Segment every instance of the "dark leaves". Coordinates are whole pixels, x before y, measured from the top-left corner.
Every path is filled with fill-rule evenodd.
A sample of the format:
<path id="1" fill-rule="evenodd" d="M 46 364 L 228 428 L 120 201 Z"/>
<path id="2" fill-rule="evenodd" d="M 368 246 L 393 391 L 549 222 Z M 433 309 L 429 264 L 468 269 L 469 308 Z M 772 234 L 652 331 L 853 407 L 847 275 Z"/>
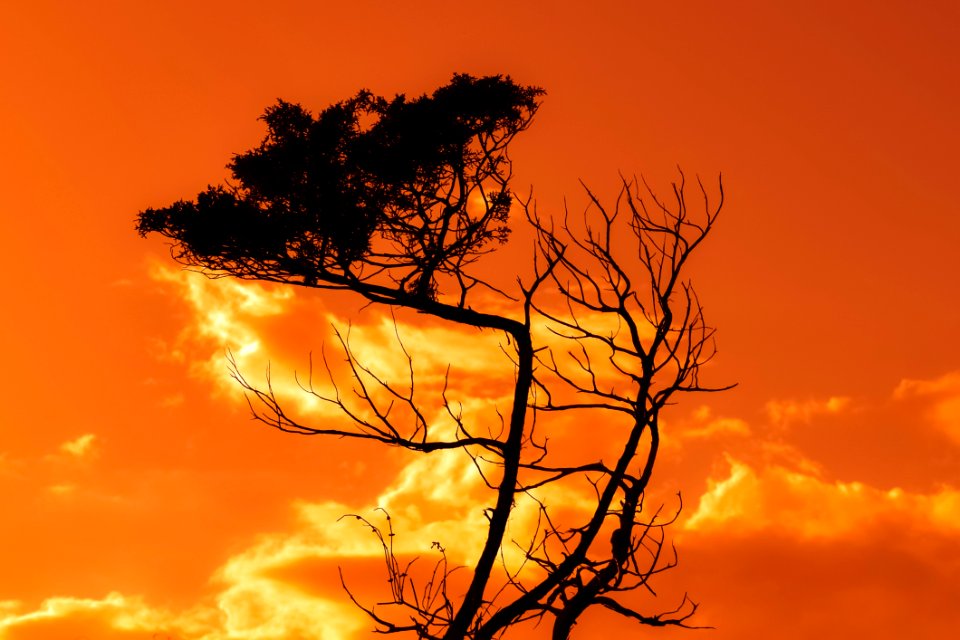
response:
<path id="1" fill-rule="evenodd" d="M 409 99 L 401 95 L 390 100 L 362 91 L 350 99 L 330 106 L 315 116 L 298 104 L 279 101 L 263 113 L 268 132 L 259 147 L 236 155 L 229 165 L 235 186 L 210 188 L 192 201 L 180 201 L 166 208 L 141 211 L 137 227 L 142 235 L 155 231 L 175 241 L 174 255 L 186 263 L 254 278 L 260 275 L 297 282 L 361 281 L 372 273 L 386 279 L 400 291 L 416 290 L 434 296 L 438 274 L 460 275 L 460 269 L 486 250 L 489 240 L 504 241 L 507 235 L 509 161 L 505 149 L 514 136 L 528 125 L 538 105 L 541 89 L 516 85 L 509 77 L 456 75 L 450 83 L 431 94 Z"/>

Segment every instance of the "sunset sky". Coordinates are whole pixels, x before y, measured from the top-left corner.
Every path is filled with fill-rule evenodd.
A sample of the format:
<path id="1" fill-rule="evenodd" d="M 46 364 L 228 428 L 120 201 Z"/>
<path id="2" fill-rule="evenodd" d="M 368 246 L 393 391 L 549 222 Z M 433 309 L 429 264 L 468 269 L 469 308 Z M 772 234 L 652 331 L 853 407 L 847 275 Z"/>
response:
<path id="1" fill-rule="evenodd" d="M 385 372 L 400 366 L 390 316 L 349 296 L 213 280 L 179 269 L 161 238 L 140 239 L 133 228 L 137 211 L 190 197 L 226 176 L 225 163 L 263 138 L 262 110 L 280 97 L 317 111 L 364 88 L 387 96 L 431 92 L 456 73 L 503 74 L 548 92 L 532 126 L 513 146 L 514 189 L 533 192 L 542 216 L 585 207 L 582 179 L 602 200 L 613 201 L 622 173 L 666 189 L 680 168 L 712 185 L 721 172 L 728 199 L 717 226 L 690 268 L 720 353 L 704 373 L 711 383 L 740 385 L 723 395 L 687 396 L 665 416 L 664 443 L 654 480 L 658 496 L 683 495 L 684 511 L 672 531 L 681 563 L 660 582 L 663 610 L 687 593 L 702 605 L 695 621 L 713 631 L 653 631 L 604 614 L 587 615 L 574 638 L 605 638 L 610 629 L 648 638 L 946 638 L 960 626 L 960 196 L 960 6 L 955 2 L 687 2 L 505 2 L 77 2 L 37 0 L 0 7 L 0 270 L 3 280 L 0 452 L 0 640 L 80 639 L 97 640 L 353 640 L 371 637 L 370 624 L 351 606 L 339 584 L 337 565 L 359 589 L 382 595 L 381 560 L 368 532 L 339 516 L 391 510 L 404 551 L 429 557 L 431 541 L 441 540 L 455 562 L 466 563 L 490 500 L 464 456 L 411 457 L 366 443 L 288 436 L 254 421 L 226 366 L 228 349 L 251 382 L 262 382 L 268 361 L 282 394 L 339 327 L 352 323 L 351 343 Z M 496 338 L 401 314 L 398 330 L 430 384 L 454 360 L 462 390 L 480 411 L 505 404 L 512 373 Z M 512 242 L 485 263 L 493 271 L 516 273 L 530 254 L 530 235 L 519 220 Z M 570 428 L 566 447 L 593 446 L 598 435 Z M 336 415 L 289 395 L 291 405 L 324 421 Z"/>

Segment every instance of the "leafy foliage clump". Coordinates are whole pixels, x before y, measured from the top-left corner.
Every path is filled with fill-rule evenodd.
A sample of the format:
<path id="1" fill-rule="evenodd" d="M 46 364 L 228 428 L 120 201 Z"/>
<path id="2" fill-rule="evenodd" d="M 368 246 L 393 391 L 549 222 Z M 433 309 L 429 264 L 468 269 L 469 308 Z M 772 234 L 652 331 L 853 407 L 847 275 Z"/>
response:
<path id="1" fill-rule="evenodd" d="M 228 166 L 234 179 L 229 186 L 210 186 L 194 200 L 140 212 L 137 228 L 142 236 L 155 231 L 174 240 L 173 254 L 179 261 L 249 278 L 355 287 L 363 281 L 428 298 L 436 297 L 438 277 L 445 274 L 463 280 L 463 267 L 508 237 L 507 219 L 512 202 L 508 187 L 511 165 L 505 149 L 514 136 L 529 125 L 543 90 L 515 84 L 508 76 L 476 77 L 459 74 L 430 96 L 382 98 L 365 90 L 314 115 L 298 104 L 279 101 L 262 115 L 268 131 L 260 146 L 235 156 Z"/>

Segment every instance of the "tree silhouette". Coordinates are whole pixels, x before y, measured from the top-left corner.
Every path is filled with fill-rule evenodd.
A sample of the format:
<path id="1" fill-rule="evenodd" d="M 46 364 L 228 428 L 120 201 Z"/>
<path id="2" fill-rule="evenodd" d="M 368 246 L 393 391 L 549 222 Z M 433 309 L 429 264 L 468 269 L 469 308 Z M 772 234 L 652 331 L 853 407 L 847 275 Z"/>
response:
<path id="1" fill-rule="evenodd" d="M 175 259 L 244 278 L 351 289 L 382 302 L 403 301 L 410 294 L 422 299 L 434 299 L 439 277 L 451 277 L 460 283 L 463 295 L 476 282 L 466 275 L 466 267 L 508 234 L 507 219 L 512 200 L 507 185 L 510 177 L 509 142 L 530 123 L 542 90 L 517 85 L 507 78 L 455 75 L 451 83 L 430 95 L 409 100 L 401 94 L 391 101 L 362 90 L 355 97 L 329 107 L 314 117 L 299 105 L 281 101 L 266 110 L 267 136 L 258 148 L 236 156 L 229 165 L 237 185 L 210 187 L 193 201 L 181 201 L 162 209 L 148 209 L 139 214 L 138 229 L 142 234 L 156 231 L 175 240 Z"/>
<path id="2" fill-rule="evenodd" d="M 651 577 L 677 564 L 663 532 L 678 513 L 644 512 L 644 500 L 659 449 L 659 416 L 677 393 L 718 391 L 699 382 L 699 368 L 714 356 L 713 335 L 691 284 L 680 277 L 690 255 L 710 232 L 723 204 L 722 183 L 715 203 L 698 179 L 704 210 L 697 216 L 689 211 L 682 172 L 667 201 L 643 181 L 625 179 L 612 209 L 586 188 L 590 204 L 580 220 L 541 218 L 532 200 L 514 203 L 508 147 L 516 135 L 529 126 L 543 96 L 542 89 L 515 84 L 509 77 L 459 75 L 427 97 L 386 99 L 364 91 L 313 116 L 301 106 L 280 101 L 264 112 L 267 134 L 259 147 L 233 157 L 231 184 L 208 188 L 195 199 L 140 212 L 136 229 L 143 235 L 156 232 L 172 240 L 172 257 L 213 277 L 230 276 L 317 288 L 350 290 L 371 302 L 425 313 L 450 322 L 506 334 L 515 369 L 511 409 L 500 430 L 468 424 L 444 392 L 443 405 L 457 426 L 456 434 L 436 434 L 414 397 L 413 365 L 404 349 L 411 374 L 406 388 L 382 379 L 355 357 L 347 337 L 337 334 L 354 382 L 352 390 L 360 410 L 339 392 L 326 396 L 305 383 L 305 391 L 342 409 L 343 425 L 311 426 L 285 410 L 270 385 L 259 389 L 234 368 L 256 418 L 283 431 L 366 439 L 423 453 L 454 449 L 470 454 L 493 494 L 485 541 L 464 593 L 452 594 L 444 549 L 428 581 L 418 586 L 394 552 L 392 522 L 382 529 L 361 518 L 382 542 L 391 592 L 390 608 L 367 606 L 349 594 L 383 633 L 408 633 L 424 639 L 494 639 L 524 621 L 551 619 L 554 640 L 567 639 L 584 610 L 598 606 L 649 626 L 687 626 L 698 606 L 685 596 L 677 608 L 661 613 L 642 613 L 628 592 L 651 589 Z M 610 423 L 624 432 L 614 459 L 556 463 L 537 430 L 539 422 L 561 412 Z M 535 236 L 532 274 L 513 297 L 484 279 L 474 262 L 508 238 L 511 210 L 523 213 Z M 595 508 L 581 523 L 558 523 L 539 489 L 586 481 L 595 491 Z M 538 525 L 526 541 L 505 540 L 507 526 L 520 498 L 536 501 Z M 522 567 L 508 567 L 501 553 L 510 543 L 522 549 Z M 512 314 L 483 310 L 490 296 L 512 305 Z M 547 326 L 555 342 L 535 343 L 535 326 Z"/>

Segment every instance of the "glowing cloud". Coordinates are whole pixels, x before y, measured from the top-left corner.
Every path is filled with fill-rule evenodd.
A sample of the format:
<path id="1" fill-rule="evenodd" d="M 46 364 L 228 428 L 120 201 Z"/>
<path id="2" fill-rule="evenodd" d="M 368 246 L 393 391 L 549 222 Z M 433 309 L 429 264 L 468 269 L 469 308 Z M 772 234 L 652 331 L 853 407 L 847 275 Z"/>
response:
<path id="1" fill-rule="evenodd" d="M 676 433 L 671 433 L 673 437 L 684 439 L 703 439 L 726 435 L 746 436 L 752 434 L 748 422 L 738 418 L 724 417 L 715 417 L 710 407 L 705 405 L 698 408 L 693 416 L 693 420 L 685 424 L 679 424 Z"/>
<path id="2" fill-rule="evenodd" d="M 343 565 L 346 583 L 355 589 L 359 580 L 361 594 L 370 591 L 362 586 L 372 580 L 381 587 L 375 600 L 381 600 L 387 577 L 382 564 L 383 547 L 367 526 L 346 514 L 358 514 L 388 533 L 385 518 L 374 509 L 381 506 L 391 516 L 393 551 L 400 557 L 439 556 L 430 546 L 436 540 L 445 546 L 453 562 L 462 562 L 475 554 L 486 530 L 482 504 L 474 496 L 481 483 L 469 458 L 461 452 L 447 451 L 415 458 L 373 504 L 359 508 L 335 502 L 295 504 L 298 526 L 294 531 L 264 536 L 251 548 L 231 558 L 218 573 L 217 580 L 227 585 L 217 599 L 218 607 L 225 615 L 224 629 L 229 638 L 274 639 L 295 637 L 339 640 L 370 629 L 371 623 L 346 597 L 334 574 L 308 580 L 295 577 L 312 566 Z M 350 569 L 360 560 L 366 570 Z"/>
<path id="3" fill-rule="evenodd" d="M 199 273 L 156 265 L 150 270 L 150 275 L 155 281 L 167 283 L 173 286 L 177 295 L 187 303 L 192 313 L 191 321 L 178 337 L 175 348 L 164 350 L 163 355 L 179 360 L 200 361 L 194 368 L 194 372 L 217 381 L 224 387 L 236 391 L 236 386 L 224 365 L 224 350 L 231 350 L 239 365 L 252 365 L 249 359 L 260 351 L 260 339 L 256 324 L 258 319 L 277 315 L 283 312 L 295 295 L 290 287 L 272 287 L 227 278 L 211 279 Z M 199 350 L 205 344 L 207 352 L 201 358 L 195 358 L 193 351 Z M 262 357 L 256 364 L 266 365 Z M 185 348 L 191 352 L 189 358 L 184 352 Z"/>
<path id="4" fill-rule="evenodd" d="M 178 613 L 151 606 L 141 598 L 112 593 L 101 599 L 59 597 L 47 599 L 35 611 L 24 611 L 21 603 L 14 601 L 0 602 L 0 637 L 4 640 L 48 640 L 52 638 L 95 638 L 103 640 L 286 640 L 293 638 L 308 640 L 349 640 L 363 627 L 363 618 L 349 605 L 311 596 L 290 585 L 268 580 L 248 578 L 244 583 L 232 585 L 219 595 L 215 605 L 200 606 Z"/>
<path id="5" fill-rule="evenodd" d="M 927 494 L 910 493 L 899 489 L 882 490 L 859 482 L 830 482 L 806 470 L 800 471 L 776 465 L 758 469 L 729 456 L 730 473 L 725 479 L 708 479 L 708 490 L 700 497 L 699 506 L 684 524 L 686 531 L 737 533 L 751 533 L 770 530 L 801 538 L 840 538 L 849 536 L 869 526 L 893 522 L 928 528 L 960 531 L 960 490 L 946 487 L 935 493 Z"/>
<path id="6" fill-rule="evenodd" d="M 92 456 L 95 452 L 95 445 L 96 435 L 88 433 L 80 436 L 75 439 L 65 442 L 60 445 L 60 451 L 76 458 L 82 458 Z"/>
<path id="7" fill-rule="evenodd" d="M 20 602 L 0 602 L 0 637 L 4 640 L 44 640 L 50 638 L 96 638 L 100 640 L 147 640 L 151 638 L 208 638 L 203 634 L 205 625 L 199 610 L 177 616 L 168 611 L 151 607 L 138 597 L 131 597 L 111 592 L 103 599 L 95 599 L 60 597 L 45 600 L 37 610 L 24 612 Z"/>
<path id="8" fill-rule="evenodd" d="M 851 398 L 840 396 L 833 396 L 826 399 L 812 399 L 804 401 L 786 400 L 772 400 L 767 403 L 766 408 L 768 416 L 773 424 L 779 426 L 786 426 L 793 423 L 809 423 L 815 416 L 829 414 L 837 414 L 849 408 L 851 404 Z"/>
<path id="9" fill-rule="evenodd" d="M 278 580 L 239 573 L 235 565 L 234 576 L 237 580 L 217 598 L 217 603 L 222 616 L 222 628 L 204 637 L 204 640 L 285 640 L 289 638 L 302 638 L 306 640 L 347 640 L 366 627 L 362 614 L 349 602 L 337 601 L 307 593 L 302 590 Z"/>
<path id="10" fill-rule="evenodd" d="M 65 496 L 74 494 L 77 489 L 76 485 L 68 483 L 63 483 L 50 486 L 47 490 L 52 494 L 60 496 Z"/>

